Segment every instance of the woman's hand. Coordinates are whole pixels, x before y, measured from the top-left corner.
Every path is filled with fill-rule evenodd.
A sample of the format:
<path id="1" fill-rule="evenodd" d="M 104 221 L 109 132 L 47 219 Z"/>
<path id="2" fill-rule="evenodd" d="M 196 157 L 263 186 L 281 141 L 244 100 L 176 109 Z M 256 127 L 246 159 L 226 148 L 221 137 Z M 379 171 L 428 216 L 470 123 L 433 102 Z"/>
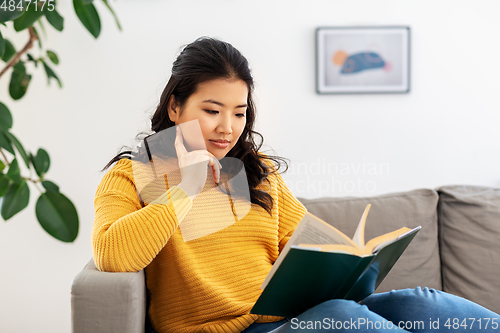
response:
<path id="1" fill-rule="evenodd" d="M 176 132 L 175 147 L 178 159 L 178 163 L 181 175 L 181 181 L 178 185 L 178 187 L 182 188 L 192 199 L 201 192 L 206 182 L 207 174 L 207 167 L 210 167 L 213 173 L 214 180 L 218 183 L 220 180 L 220 170 L 222 167 L 216 157 L 206 150 L 196 150 L 188 152 L 184 146 L 182 132 L 180 126 L 177 126 Z"/>

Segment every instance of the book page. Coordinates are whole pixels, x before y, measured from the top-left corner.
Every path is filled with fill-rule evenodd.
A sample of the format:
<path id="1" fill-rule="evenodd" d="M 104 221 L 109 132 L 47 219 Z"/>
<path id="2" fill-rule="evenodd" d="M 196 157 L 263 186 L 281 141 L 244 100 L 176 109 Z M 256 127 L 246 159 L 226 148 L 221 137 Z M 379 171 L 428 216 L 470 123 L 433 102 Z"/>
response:
<path id="1" fill-rule="evenodd" d="M 307 249 L 315 251 L 328 252 L 343 253 L 356 255 L 361 257 L 362 256 L 366 256 L 362 249 L 357 248 L 350 245 L 342 244 L 326 244 L 322 245 L 316 244 L 307 244 L 301 243 L 298 245 L 293 245 L 294 248 Z"/>
<path id="2" fill-rule="evenodd" d="M 359 248 L 362 249 L 365 247 L 365 242 L 364 238 L 366 222 L 367 216 L 371 206 L 371 204 L 368 204 L 365 209 L 362 215 L 352 240 L 356 243 Z"/>
<path id="3" fill-rule="evenodd" d="M 422 228 L 419 225 L 418 227 L 411 229 L 404 227 L 390 233 L 385 234 L 374 238 L 368 242 L 365 249 L 362 251 L 367 254 L 370 253 L 374 253 L 380 250 L 388 245 L 393 243 L 409 234 L 414 232 Z"/>
<path id="4" fill-rule="evenodd" d="M 306 214 L 293 234 L 298 236 L 294 240 L 293 244 L 305 243 L 314 244 L 347 244 L 352 246 L 356 246 L 350 238 L 337 229 L 310 213 L 306 213 Z"/>
<path id="5" fill-rule="evenodd" d="M 380 250 L 413 232 L 420 229 L 420 226 L 413 229 L 403 227 L 395 231 L 378 236 L 372 239 L 367 243 L 365 248 L 361 249 L 353 247 L 349 245 L 339 244 L 326 244 L 322 245 L 318 244 L 304 244 L 302 243 L 297 246 L 298 248 L 309 249 L 319 251 L 328 252 L 347 253 L 352 254 L 363 257 L 364 256 L 368 256 L 374 254 Z"/>
<path id="6" fill-rule="evenodd" d="M 348 237 L 340 231 L 312 214 L 307 212 L 302 219 L 277 259 L 262 285 L 260 289 L 264 289 L 290 249 L 292 245 L 297 245 L 301 243 L 318 244 L 347 244 L 356 247 L 356 244 Z"/>

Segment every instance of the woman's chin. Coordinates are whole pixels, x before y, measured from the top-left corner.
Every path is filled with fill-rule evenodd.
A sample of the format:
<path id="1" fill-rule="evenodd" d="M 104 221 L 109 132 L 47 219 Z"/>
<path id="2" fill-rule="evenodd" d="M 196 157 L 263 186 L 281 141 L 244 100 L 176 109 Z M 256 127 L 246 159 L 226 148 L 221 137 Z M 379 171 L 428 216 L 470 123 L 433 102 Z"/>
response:
<path id="1" fill-rule="evenodd" d="M 221 153 L 223 152 L 209 152 L 212 153 L 217 159 L 221 160 L 220 159 L 224 158 L 227 154 L 227 152 Z"/>

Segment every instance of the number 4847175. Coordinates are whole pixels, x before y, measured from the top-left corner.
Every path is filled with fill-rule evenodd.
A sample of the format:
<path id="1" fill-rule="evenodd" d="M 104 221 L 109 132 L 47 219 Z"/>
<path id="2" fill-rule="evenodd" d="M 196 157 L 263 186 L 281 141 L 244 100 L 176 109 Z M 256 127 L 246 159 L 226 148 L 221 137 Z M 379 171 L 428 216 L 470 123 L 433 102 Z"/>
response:
<path id="1" fill-rule="evenodd" d="M 462 321 L 458 318 L 449 318 L 444 325 L 446 328 L 456 330 L 461 327 L 465 329 L 487 329 L 490 327 L 495 330 L 499 328 L 499 323 L 497 322 L 497 318 L 478 318 L 480 319 L 472 318 L 464 318 Z"/>
<path id="2" fill-rule="evenodd" d="M 16 0 L 4 0 L 0 8 L 5 11 L 18 11 L 29 10 L 30 5 L 34 5 L 35 11 L 41 10 L 40 11 L 44 10 L 45 6 L 47 6 L 47 10 L 52 11 L 56 8 L 54 4 L 55 0 L 18 0 L 16 5 Z M 26 8 L 22 7 L 26 5 Z"/>

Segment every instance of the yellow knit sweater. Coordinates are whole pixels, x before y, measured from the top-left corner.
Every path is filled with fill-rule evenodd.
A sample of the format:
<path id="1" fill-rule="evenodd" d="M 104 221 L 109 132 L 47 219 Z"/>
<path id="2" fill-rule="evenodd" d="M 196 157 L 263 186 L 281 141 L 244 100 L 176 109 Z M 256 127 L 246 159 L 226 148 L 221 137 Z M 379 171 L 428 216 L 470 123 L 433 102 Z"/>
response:
<path id="1" fill-rule="evenodd" d="M 242 219 L 221 230 L 206 236 L 185 242 L 178 227 L 180 222 L 193 207 L 191 200 L 182 189 L 172 185 L 166 193 L 170 199 L 168 204 L 150 204 L 142 207 L 136 189 L 130 160 L 122 159 L 104 176 L 97 190 L 95 200 L 95 221 L 92 234 L 93 255 L 96 265 L 101 271 L 120 272 L 138 271 L 145 268 L 147 286 L 151 296 L 149 315 L 156 333 L 177 332 L 240 332 L 254 322 L 271 322 L 282 318 L 248 314 L 261 292 L 260 286 L 306 210 L 304 206 L 293 196 L 279 175 L 267 176 L 272 186 L 262 185 L 273 198 L 272 216 L 259 206 L 252 203 L 250 212 Z"/>

